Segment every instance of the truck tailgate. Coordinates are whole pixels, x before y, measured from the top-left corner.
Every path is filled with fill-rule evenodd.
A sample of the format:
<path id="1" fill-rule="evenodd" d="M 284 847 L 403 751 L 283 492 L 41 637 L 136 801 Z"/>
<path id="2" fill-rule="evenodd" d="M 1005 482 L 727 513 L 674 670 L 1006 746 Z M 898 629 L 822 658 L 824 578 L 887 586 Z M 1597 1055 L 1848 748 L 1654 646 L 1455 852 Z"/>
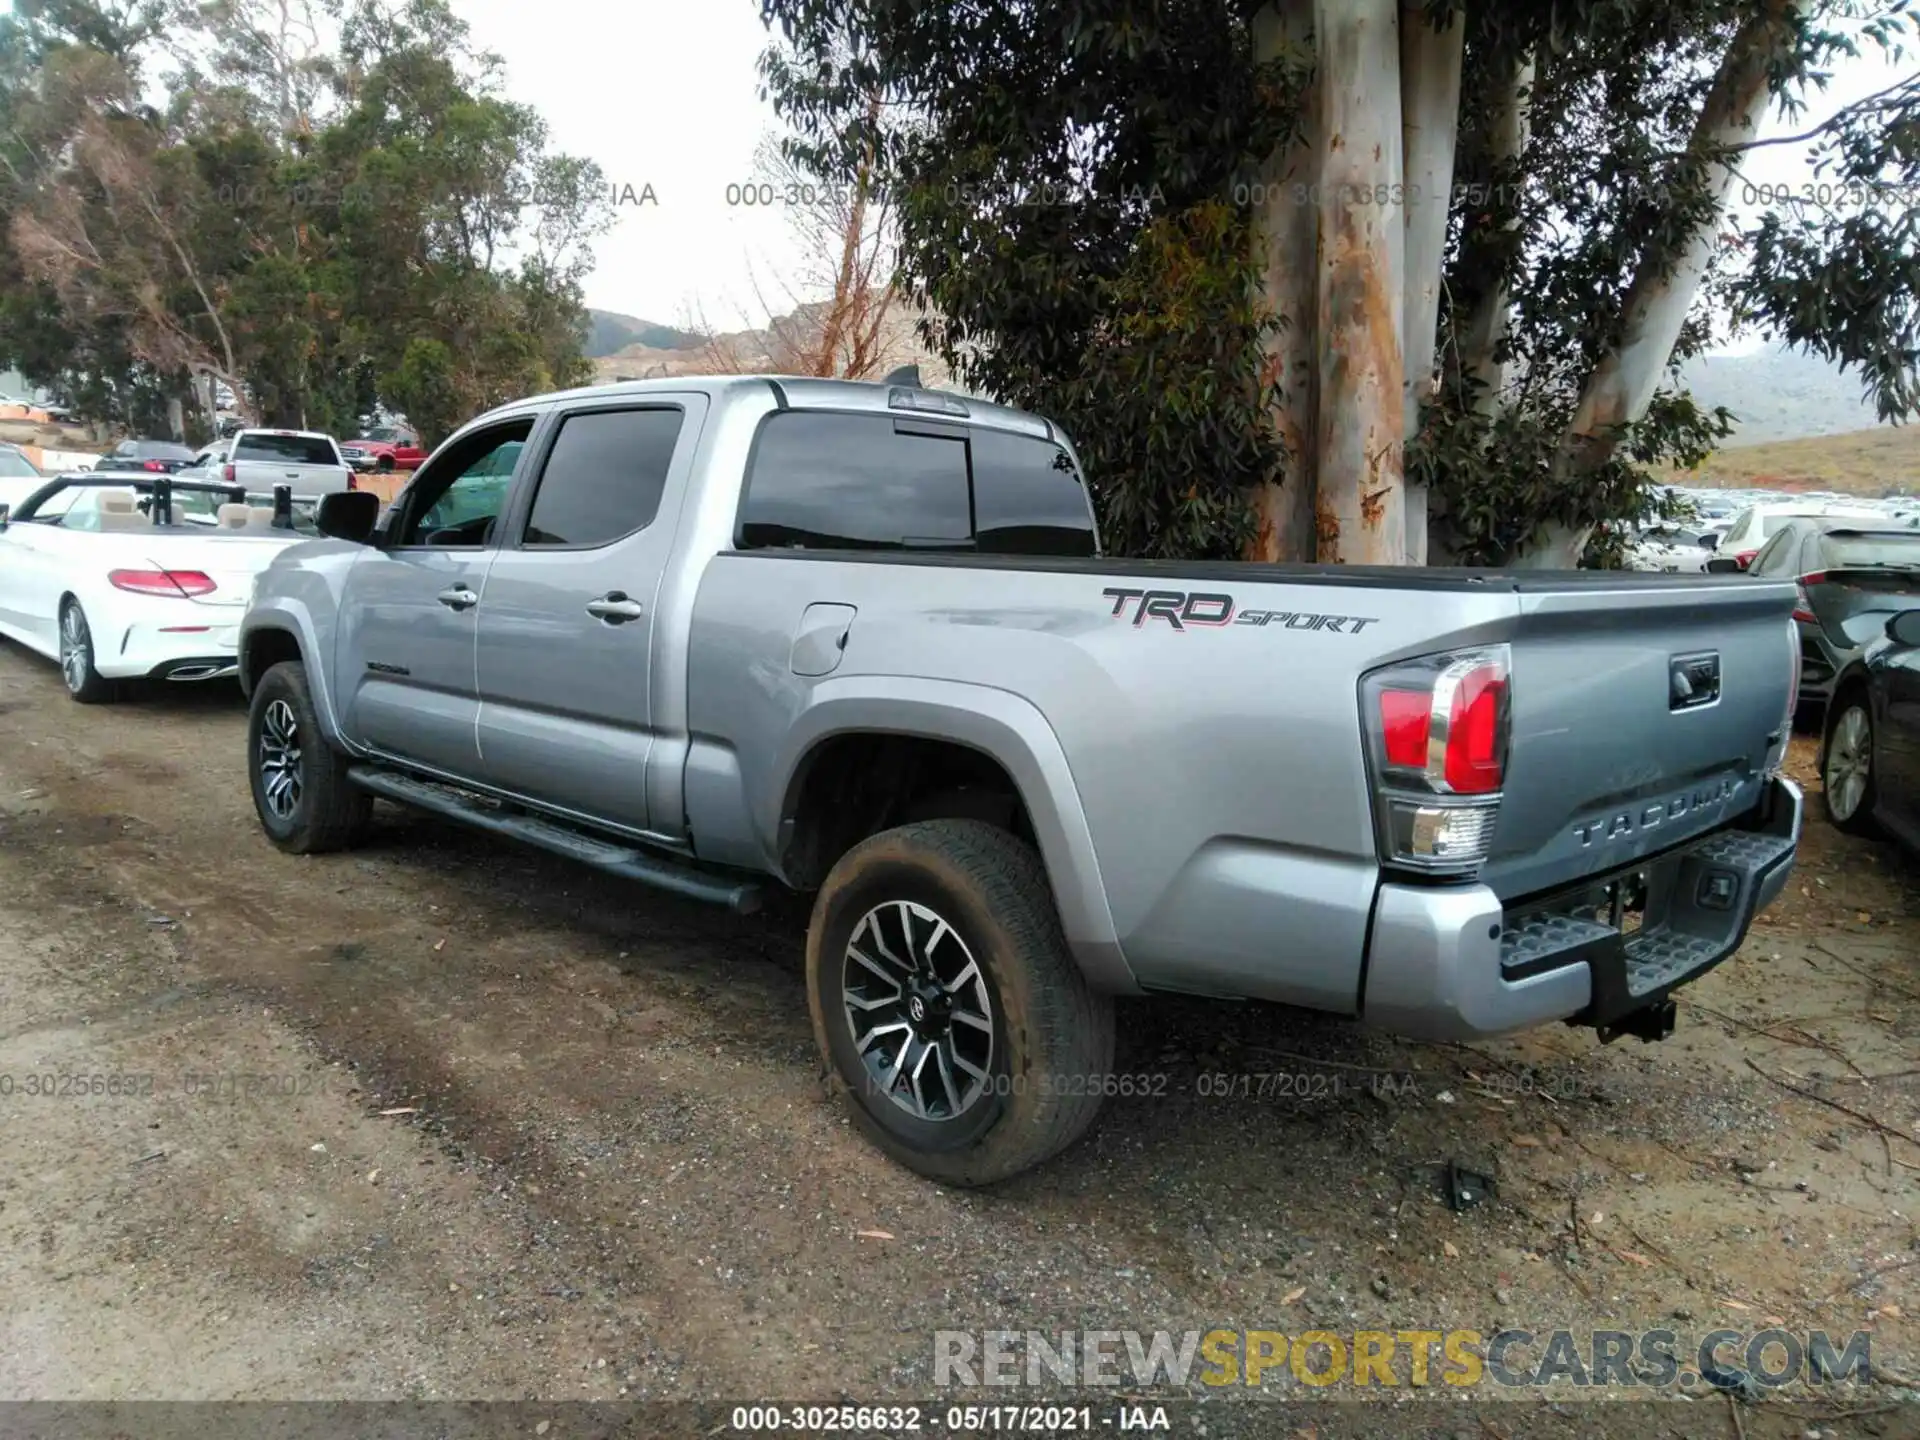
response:
<path id="1" fill-rule="evenodd" d="M 1790 617 L 1797 596 L 1792 584 L 1714 577 L 1663 577 L 1667 583 L 1615 587 L 1596 582 L 1525 585 L 1512 635 L 1511 747 L 1492 852 L 1481 878 L 1507 901 L 1619 868 L 1723 823 L 1753 806 L 1770 763 L 1785 742 L 1799 646 Z"/>

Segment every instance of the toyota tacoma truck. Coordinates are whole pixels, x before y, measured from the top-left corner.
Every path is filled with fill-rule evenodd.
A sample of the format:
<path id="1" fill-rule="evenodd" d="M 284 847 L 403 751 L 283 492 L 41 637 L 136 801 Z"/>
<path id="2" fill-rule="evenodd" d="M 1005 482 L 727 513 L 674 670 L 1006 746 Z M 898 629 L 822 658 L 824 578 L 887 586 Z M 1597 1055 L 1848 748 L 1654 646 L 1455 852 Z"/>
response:
<path id="1" fill-rule="evenodd" d="M 1793 867 L 1802 795 L 1780 772 L 1796 685 L 1792 585 L 1688 575 L 1151 562 L 1104 557 L 1074 447 L 1047 419 L 918 386 L 731 376 L 631 383 L 525 399 L 475 419 L 439 447 L 383 514 L 370 493 L 327 496 L 316 519 L 323 538 L 287 548 L 259 577 L 240 637 L 251 792 L 267 838 L 296 854 L 347 848 L 366 834 L 376 797 L 417 807 L 680 895 L 748 911 L 777 889 L 811 896 L 805 988 L 826 1071 L 864 1133 L 902 1163 L 946 1183 L 987 1184 L 1030 1167 L 1075 1141 L 1122 1079 L 1114 1070 L 1114 997 L 1163 992 L 1304 1006 L 1414 1037 L 1465 1040 L 1559 1021 L 1654 1040 L 1674 1026 L 1673 991 L 1730 956 Z"/>

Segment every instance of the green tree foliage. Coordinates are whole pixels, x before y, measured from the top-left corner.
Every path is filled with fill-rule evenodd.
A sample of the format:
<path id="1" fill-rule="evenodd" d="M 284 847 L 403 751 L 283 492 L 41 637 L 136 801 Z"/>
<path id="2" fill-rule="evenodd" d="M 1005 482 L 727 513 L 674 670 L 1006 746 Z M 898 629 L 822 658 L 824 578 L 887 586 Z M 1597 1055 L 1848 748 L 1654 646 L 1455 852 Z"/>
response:
<path id="1" fill-rule="evenodd" d="M 1427 282 L 1441 293 L 1432 376 L 1414 375 L 1419 421 L 1404 450 L 1405 475 L 1433 495 L 1435 556 L 1503 563 L 1552 541 L 1569 559 L 1597 524 L 1657 509 L 1659 469 L 1695 461 L 1727 433 L 1727 415 L 1695 406 L 1672 371 L 1729 323 L 1768 331 L 1853 367 L 1887 418 L 1920 411 L 1920 221 L 1920 79 L 1822 121 L 1816 138 L 1850 202 L 1778 212 L 1744 236 L 1720 234 L 1722 178 L 1753 139 L 1729 140 L 1751 99 L 1814 100 L 1836 56 L 1891 53 L 1911 27 L 1907 4 L 1845 0 L 1412 0 L 1400 23 L 1458 30 L 1462 70 L 1444 253 Z M 923 304 L 925 332 L 974 387 L 1058 417 L 1082 443 L 1114 548 L 1139 555 L 1243 554 L 1262 485 L 1314 486 L 1315 440 L 1290 455 L 1278 439 L 1287 411 L 1314 419 L 1313 395 L 1279 384 L 1274 334 L 1316 319 L 1261 303 L 1279 293 L 1258 211 L 1277 156 L 1315 140 L 1310 86 L 1353 86 L 1351 74 L 1319 73 L 1309 23 L 1300 47 L 1261 48 L 1258 23 L 1267 9 L 1315 20 L 1311 0 L 1199 0 L 1157 7 L 1103 0 L 1017 0 L 986 6 L 934 6 L 903 0 L 762 0 L 776 39 L 762 63 L 767 92 L 792 129 L 790 155 L 822 176 L 843 178 L 870 145 L 900 203 L 903 281 Z M 1332 204 L 1304 186 L 1299 205 Z M 1377 197 L 1394 204 L 1396 174 Z"/>
<path id="2" fill-rule="evenodd" d="M 923 307 L 925 332 L 975 388 L 1059 419 L 1083 451 L 1110 546 L 1123 553 L 1165 556 L 1239 554 L 1252 528 L 1244 492 L 1278 475 L 1284 454 L 1263 420 L 1262 319 L 1247 206 L 1232 203 L 1249 158 L 1282 141 L 1289 118 L 1290 76 L 1258 71 L 1232 0 L 1164 7 L 1039 3 L 959 7 L 779 0 L 766 8 L 789 42 L 768 56 L 765 75 L 777 105 L 796 130 L 795 159 L 826 175 L 846 174 L 871 140 L 900 214 L 905 276 Z M 912 119 L 870 131 L 867 95 L 907 96 Z"/>
<path id="3" fill-rule="evenodd" d="M 378 404 L 427 406 L 411 419 L 430 442 L 477 411 L 516 395 L 576 382 L 584 376 L 581 288 L 593 240 L 612 219 L 601 174 L 589 162 L 553 153 L 539 115 L 500 96 L 498 58 L 472 52 L 464 25 L 441 0 L 355 0 L 318 20 L 302 5 L 224 0 L 167 17 L 158 4 L 122 8 L 68 0 L 0 17 L 0 107 L 7 161 L 0 187 L 0 359 L 124 425 L 135 420 L 121 375 L 146 374 L 167 393 L 186 398 L 192 376 L 223 381 L 259 421 L 349 432 Z"/>

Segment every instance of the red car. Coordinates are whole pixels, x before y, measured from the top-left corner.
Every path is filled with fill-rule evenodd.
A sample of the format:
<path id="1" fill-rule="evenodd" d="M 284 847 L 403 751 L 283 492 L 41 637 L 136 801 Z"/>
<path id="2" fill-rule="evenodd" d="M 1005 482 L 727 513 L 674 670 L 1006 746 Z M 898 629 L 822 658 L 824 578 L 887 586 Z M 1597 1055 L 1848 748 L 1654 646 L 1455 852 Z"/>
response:
<path id="1" fill-rule="evenodd" d="M 418 438 L 413 432 L 397 427 L 382 426 L 371 428 L 366 436 L 345 442 L 349 446 L 362 451 L 373 458 L 375 470 L 385 473 L 398 469 L 413 470 L 427 458 L 428 452 L 420 446 Z"/>

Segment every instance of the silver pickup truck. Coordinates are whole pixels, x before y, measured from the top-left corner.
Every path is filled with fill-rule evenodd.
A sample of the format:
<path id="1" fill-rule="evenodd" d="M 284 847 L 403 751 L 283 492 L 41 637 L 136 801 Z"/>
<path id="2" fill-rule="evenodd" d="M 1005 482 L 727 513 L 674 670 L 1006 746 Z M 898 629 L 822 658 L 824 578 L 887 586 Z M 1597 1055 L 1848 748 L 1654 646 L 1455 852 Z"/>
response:
<path id="1" fill-rule="evenodd" d="M 948 1183 L 984 1184 L 1026 1169 L 1071 1143 L 1127 1079 L 1114 1073 L 1113 997 L 1158 991 L 1291 1003 L 1423 1038 L 1474 1038 L 1559 1021 L 1655 1040 L 1673 1027 L 1672 990 L 1729 956 L 1790 874 L 1801 823 L 1801 793 L 1779 773 L 1796 688 L 1792 585 L 1704 576 L 1184 564 L 1103 558 L 1074 449 L 1048 420 L 937 391 L 850 382 L 736 377 L 641 382 L 532 398 L 478 418 L 437 449 L 380 520 L 368 493 L 323 499 L 319 540 L 288 548 L 262 574 L 242 628 L 240 672 L 251 699 L 248 768 L 260 823 L 275 845 L 302 854 L 350 846 L 366 833 L 375 796 L 424 809 L 688 896 L 748 911 L 774 886 L 813 895 L 806 979 L 816 1039 L 858 1125 L 901 1162 Z"/>

